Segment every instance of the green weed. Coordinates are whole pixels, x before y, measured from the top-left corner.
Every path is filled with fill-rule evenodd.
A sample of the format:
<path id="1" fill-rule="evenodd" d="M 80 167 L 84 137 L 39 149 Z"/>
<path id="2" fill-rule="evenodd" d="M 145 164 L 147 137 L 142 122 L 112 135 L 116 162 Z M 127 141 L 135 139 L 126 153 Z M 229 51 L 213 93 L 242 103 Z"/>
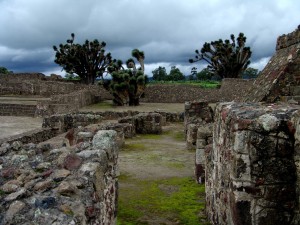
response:
<path id="1" fill-rule="evenodd" d="M 120 187 L 119 199 L 118 224 L 125 224 L 129 225 L 144 224 L 141 218 L 147 214 L 148 215 L 156 216 L 164 218 L 170 218 L 180 224 L 188 225 L 201 224 L 201 219 L 199 216 L 199 212 L 204 209 L 204 185 L 200 185 L 190 178 L 170 178 L 172 179 L 156 180 L 138 180 L 132 179 L 129 183 L 134 184 L 135 188 L 122 188 L 122 184 Z M 167 186 L 167 189 L 162 188 Z"/>

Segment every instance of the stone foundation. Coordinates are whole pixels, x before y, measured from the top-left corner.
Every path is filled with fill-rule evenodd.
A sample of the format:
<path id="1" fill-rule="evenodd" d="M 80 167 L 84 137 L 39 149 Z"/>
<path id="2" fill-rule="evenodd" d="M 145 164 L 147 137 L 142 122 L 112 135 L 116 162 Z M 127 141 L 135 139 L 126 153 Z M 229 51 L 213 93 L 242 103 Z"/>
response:
<path id="1" fill-rule="evenodd" d="M 263 105 L 256 103 L 249 104 L 245 103 L 222 103 L 217 106 L 214 126 L 213 145 L 206 148 L 206 198 L 207 214 L 212 224 L 225 225 L 229 224 L 242 225 L 268 225 L 299 224 L 299 176 L 300 172 L 299 168 L 300 118 L 300 107 L 283 105 Z"/>
<path id="2" fill-rule="evenodd" d="M 112 225 L 116 223 L 118 182 L 116 177 L 117 171 L 118 146 L 116 142 L 117 134 L 115 131 L 98 131 L 92 138 L 92 142 L 82 142 L 69 148 L 52 149 L 47 146 L 40 148 L 33 144 L 23 145 L 19 141 L 12 144 L 4 144 L 1 148 L 8 149 L 6 153 L 0 157 L 0 182 L 1 198 L 0 205 L 1 211 L 0 220 L 0 224 L 22 224 L 26 225 L 35 224 L 99 224 Z"/>

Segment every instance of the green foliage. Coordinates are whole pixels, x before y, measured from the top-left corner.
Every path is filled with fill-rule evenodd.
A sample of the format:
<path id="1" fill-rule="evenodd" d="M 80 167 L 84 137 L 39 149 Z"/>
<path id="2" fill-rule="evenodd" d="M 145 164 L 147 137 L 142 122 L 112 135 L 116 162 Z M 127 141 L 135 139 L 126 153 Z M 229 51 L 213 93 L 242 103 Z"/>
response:
<path id="1" fill-rule="evenodd" d="M 152 72 L 153 76 L 153 80 L 158 81 L 162 81 L 167 79 L 167 75 L 168 75 L 166 71 L 166 68 L 164 67 L 159 66 L 158 68 L 153 71 Z"/>
<path id="2" fill-rule="evenodd" d="M 169 74 L 167 78 L 167 80 L 174 81 L 176 81 L 185 80 L 185 76 L 183 74 L 178 67 L 177 69 L 176 66 L 172 66 Z"/>
<path id="3" fill-rule="evenodd" d="M 14 72 L 8 70 L 8 69 L 4 67 L 0 67 L 0 74 L 10 74 Z"/>
<path id="4" fill-rule="evenodd" d="M 214 88 L 218 88 L 220 87 L 220 83 L 219 81 L 205 80 L 207 81 L 191 80 L 187 81 L 152 81 L 147 84 L 150 85 L 163 84 L 168 85 L 168 84 L 172 85 L 176 84 L 177 85 L 190 85 L 197 86 L 203 88 L 208 88 L 212 89 Z"/>
<path id="5" fill-rule="evenodd" d="M 54 51 L 56 52 L 55 57 L 55 63 L 63 67 L 66 72 L 71 74 L 76 73 L 85 83 L 89 84 L 93 83 L 97 77 L 102 77 L 107 68 L 113 61 L 110 53 L 105 54 L 105 50 L 106 42 L 100 42 L 96 39 L 92 41 L 86 40 L 84 44 L 75 44 L 74 41 L 75 36 L 72 32 L 71 39 L 68 39 L 66 44 L 61 44 L 57 47 L 58 46 L 53 46 Z"/>
<path id="6" fill-rule="evenodd" d="M 210 72 L 208 68 L 206 68 L 204 69 L 198 73 L 196 74 L 197 80 L 210 80 L 213 74 Z"/>
<path id="7" fill-rule="evenodd" d="M 243 73 L 243 78 L 252 79 L 254 79 L 258 77 L 259 73 L 258 69 L 255 69 L 251 67 L 248 67 Z"/>
<path id="8" fill-rule="evenodd" d="M 130 183 L 135 183 L 136 187 L 134 189 L 133 186 L 120 188 L 119 199 L 118 224 L 142 224 L 140 218 L 142 218 L 145 212 L 167 218 L 172 218 L 176 224 L 183 224 L 192 225 L 201 224 L 200 221 L 199 212 L 204 209 L 204 195 L 205 191 L 203 185 L 196 184 L 194 180 L 190 178 L 173 178 L 161 180 L 145 181 L 126 177 L 126 180 L 130 179 Z M 169 166 L 180 166 L 175 164 Z M 203 200 L 199 201 L 201 195 Z M 119 180 L 122 184 L 122 179 Z"/>
<path id="9" fill-rule="evenodd" d="M 189 60 L 190 63 L 196 62 L 202 60 L 206 61 L 208 64 L 207 69 L 214 74 L 222 78 L 234 78 L 241 77 L 243 72 L 244 72 L 250 63 L 250 58 L 252 53 L 249 46 L 245 48 L 246 38 L 242 32 L 236 39 L 232 33 L 229 41 L 227 38 L 224 42 L 222 39 L 209 43 L 205 42 L 201 50 L 195 50 L 196 55 L 194 59 Z"/>
<path id="10" fill-rule="evenodd" d="M 191 69 L 191 73 L 189 77 L 189 80 L 196 80 L 197 78 L 197 69 L 198 68 L 194 67 Z"/>
<path id="11" fill-rule="evenodd" d="M 122 66 L 122 61 L 118 60 L 113 62 L 108 68 L 108 72 L 111 72 L 112 80 L 107 80 L 103 83 L 104 87 L 112 94 L 114 98 L 113 100 L 114 104 L 120 106 L 127 105 L 134 106 L 139 105 L 139 100 L 144 92 L 146 85 L 147 77 L 144 73 L 144 59 L 145 57 L 143 52 L 137 49 L 132 50 L 132 56 L 136 58 L 136 59 L 140 64 L 140 68 L 136 68 L 135 60 L 131 58 L 126 61 L 126 65 L 128 69 L 124 69 Z"/>
<path id="12" fill-rule="evenodd" d="M 153 80 L 158 81 L 176 81 L 185 80 L 185 76 L 183 74 L 178 67 L 177 69 L 176 66 L 172 66 L 169 74 L 167 74 L 165 67 L 159 67 L 153 71 L 152 72 L 153 76 Z"/>
<path id="13" fill-rule="evenodd" d="M 80 80 L 81 79 L 78 75 L 72 74 L 67 73 L 65 76 L 65 79 L 68 80 Z"/>

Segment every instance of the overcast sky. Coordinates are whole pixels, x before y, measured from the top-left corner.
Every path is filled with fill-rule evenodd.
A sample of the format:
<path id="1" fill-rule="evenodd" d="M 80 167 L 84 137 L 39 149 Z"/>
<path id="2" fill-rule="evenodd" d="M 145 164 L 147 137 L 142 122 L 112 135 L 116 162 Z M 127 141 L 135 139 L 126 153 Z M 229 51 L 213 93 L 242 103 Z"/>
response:
<path id="1" fill-rule="evenodd" d="M 261 70 L 275 51 L 276 40 L 279 35 L 289 33 L 295 30 L 300 23 L 300 0 L 174 0 L 0 0 L 0 65 L 5 67 L 15 72 L 41 72 L 47 74 L 55 73 L 64 75 L 59 66 L 54 63 L 54 52 L 51 46 L 63 43 L 69 38 L 71 33 L 75 33 L 75 42 L 82 43 L 87 39 L 91 40 L 96 39 L 107 42 L 106 50 L 111 52 L 113 57 L 125 61 L 130 57 L 132 49 L 137 48 L 145 52 L 146 74 L 152 76 L 152 71 L 159 66 L 164 66 L 168 71 L 172 65 L 179 67 L 187 76 L 195 65 L 200 71 L 204 65 L 187 63 L 189 58 L 193 58 L 195 49 L 201 49 L 203 43 L 220 39 L 228 39 L 232 33 L 236 36 L 242 31 L 247 38 L 246 45 L 250 46 L 252 50 L 251 67 Z"/>

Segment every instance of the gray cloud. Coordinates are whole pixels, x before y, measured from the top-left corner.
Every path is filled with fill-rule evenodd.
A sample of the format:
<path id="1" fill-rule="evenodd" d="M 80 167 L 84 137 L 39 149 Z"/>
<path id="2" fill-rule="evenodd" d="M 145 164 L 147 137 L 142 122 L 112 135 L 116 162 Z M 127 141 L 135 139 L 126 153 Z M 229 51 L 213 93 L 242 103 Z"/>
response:
<path id="1" fill-rule="evenodd" d="M 203 43 L 219 39 L 228 39 L 231 33 L 237 35 L 240 31 L 246 35 L 248 44 L 253 52 L 251 66 L 264 67 L 267 58 L 273 54 L 275 50 L 276 39 L 279 35 L 293 31 L 298 25 L 300 21 L 300 16 L 299 12 L 300 4 L 299 0 L 267 0 L 263 1 L 215 0 L 211 1 L 197 0 L 182 1 L 176 0 L 76 0 L 0 0 L 0 65 L 17 72 L 24 72 L 37 71 L 50 73 L 59 71 L 59 67 L 54 64 L 54 52 L 51 46 L 66 42 L 72 32 L 76 35 L 76 42 L 81 43 L 86 39 L 98 39 L 107 43 L 107 50 L 112 52 L 113 57 L 125 60 L 130 57 L 131 49 L 138 48 L 144 51 L 146 56 L 146 68 L 149 74 L 154 66 L 164 65 L 168 67 L 175 65 L 187 74 L 194 65 L 202 69 L 202 64 L 188 64 L 188 59 L 194 56 L 194 50 L 202 47 Z"/>

